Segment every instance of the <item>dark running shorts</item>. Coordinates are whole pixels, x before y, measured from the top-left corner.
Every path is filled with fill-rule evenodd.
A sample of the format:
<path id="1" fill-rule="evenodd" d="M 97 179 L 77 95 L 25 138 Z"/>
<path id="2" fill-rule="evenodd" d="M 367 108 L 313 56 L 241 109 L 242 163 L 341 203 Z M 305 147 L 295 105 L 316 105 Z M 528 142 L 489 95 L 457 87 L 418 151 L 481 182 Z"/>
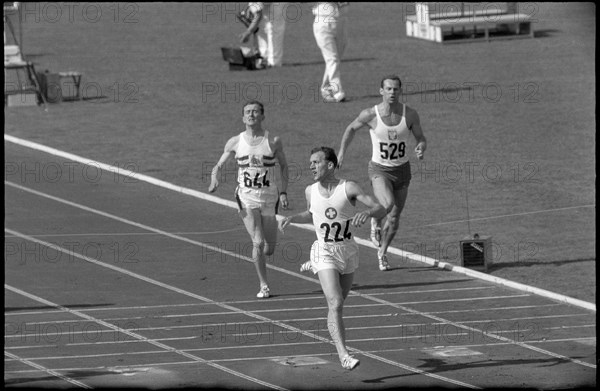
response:
<path id="1" fill-rule="evenodd" d="M 368 165 L 368 175 L 371 180 L 377 177 L 383 177 L 391 182 L 394 190 L 397 190 L 409 186 L 411 178 L 411 171 L 410 162 L 407 162 L 397 167 L 388 167 L 377 164 L 372 161 L 370 161 Z"/>

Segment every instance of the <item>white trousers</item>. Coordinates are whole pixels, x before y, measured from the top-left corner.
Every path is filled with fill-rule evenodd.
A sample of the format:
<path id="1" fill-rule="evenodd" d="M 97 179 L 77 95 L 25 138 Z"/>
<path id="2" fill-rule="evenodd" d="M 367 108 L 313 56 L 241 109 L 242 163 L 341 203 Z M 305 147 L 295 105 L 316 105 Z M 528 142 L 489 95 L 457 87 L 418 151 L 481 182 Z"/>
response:
<path id="1" fill-rule="evenodd" d="M 263 13 L 263 16 L 259 25 L 259 32 L 256 34 L 257 38 L 258 48 L 261 55 L 266 60 L 268 65 L 273 66 L 281 66 L 283 62 L 285 22 L 286 3 L 271 3 L 270 9 Z"/>
<path id="2" fill-rule="evenodd" d="M 331 89 L 334 94 L 338 92 L 344 92 L 341 81 L 340 70 L 341 58 L 343 55 L 347 42 L 346 30 L 347 18 L 344 14 L 334 18 L 330 18 L 316 17 L 313 26 L 313 31 L 316 42 L 320 49 L 325 62 L 325 70 L 321 86 L 321 89 Z"/>

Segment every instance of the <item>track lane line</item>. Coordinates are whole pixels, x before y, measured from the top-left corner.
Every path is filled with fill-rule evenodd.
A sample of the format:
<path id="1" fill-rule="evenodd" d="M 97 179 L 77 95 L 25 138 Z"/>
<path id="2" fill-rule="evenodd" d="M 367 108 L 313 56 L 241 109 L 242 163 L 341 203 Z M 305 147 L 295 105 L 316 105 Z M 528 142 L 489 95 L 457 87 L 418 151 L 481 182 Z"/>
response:
<path id="1" fill-rule="evenodd" d="M 244 374 L 207 360 L 197 356 L 145 337 L 139 334 L 122 328 L 80 312 L 76 310 L 73 310 L 17 288 L 5 284 L 5 288 L 15 293 L 41 303 L 58 309 L 76 316 L 99 324 L 113 330 L 124 334 L 141 341 L 149 343 L 166 351 L 178 354 L 204 364 L 241 378 L 268 388 L 285 391 L 287 389 Z"/>
<path id="2" fill-rule="evenodd" d="M 507 322 L 530 320 L 546 319 L 569 318 L 590 316 L 586 313 L 574 313 L 571 314 L 540 316 L 510 318 L 471 320 L 463 321 L 463 323 L 484 323 Z M 208 323 L 177 325 L 135 328 L 140 331 L 168 330 L 194 328 L 222 326 L 223 322 L 217 323 Z M 345 316 L 344 319 L 386 318 L 399 316 L 414 315 L 412 314 L 397 314 L 387 313 L 385 314 L 361 315 L 356 316 L 350 315 Z M 407 326 L 432 326 L 448 324 L 447 322 L 434 322 L 432 323 L 414 323 L 398 326 L 380 326 L 364 327 L 366 329 L 389 328 Z M 279 322 L 313 322 L 327 320 L 324 316 L 315 318 L 300 318 L 280 319 Z M 30 325 L 63 324 L 79 322 L 79 320 L 57 320 L 53 321 L 27 322 Z M 273 322 L 269 321 L 245 321 L 243 322 L 235 322 L 236 325 L 250 325 L 269 324 Z M 144 319 L 143 317 L 128 317 L 126 318 L 105 318 L 104 321 L 129 321 L 133 320 Z M 35 334 L 17 334 L 13 335 L 5 335 L 5 339 L 16 338 L 24 338 Z M 49 332 L 44 334 L 50 336 L 57 335 L 61 335 L 61 332 L 51 333 Z M 347 327 L 346 330 L 361 329 L 362 327 Z M 72 332 L 73 335 L 82 334 L 86 334 L 85 330 L 80 332 Z M 577 327 L 578 326 L 560 326 L 563 328 Z M 506 332 L 515 330 L 499 331 L 500 332 Z M 181 315 L 182 318 L 187 315 Z M 310 332 L 313 330 L 305 330 Z"/>
<path id="3" fill-rule="evenodd" d="M 79 387 L 87 389 L 93 388 L 81 382 L 66 376 L 54 370 L 49 369 L 43 366 L 26 359 L 21 358 L 14 354 L 6 351 L 5 350 L 4 355 L 12 359 L 16 360 L 28 366 L 35 368 L 39 371 L 41 371 L 65 381 Z M 7 380 L 5 376 L 5 386 L 8 379 Z M 6 370 L 5 375 L 6 377 Z"/>
<path id="4" fill-rule="evenodd" d="M 196 361 L 183 361 L 179 362 L 173 362 L 161 363 L 159 362 L 147 364 L 134 364 L 123 366 L 115 366 L 111 368 L 121 368 L 125 369 L 137 367 L 146 367 L 151 366 L 153 367 L 179 365 L 196 364 Z M 216 359 L 211 361 L 218 362 L 229 362 L 238 361 L 257 360 L 280 359 L 290 356 L 264 356 L 237 358 Z M 595 337 L 585 337 L 583 338 L 572 338 L 541 341 L 539 343 L 565 342 L 595 340 Z M 105 369 L 105 367 L 69 367 L 67 368 L 57 368 L 56 371 L 75 371 L 92 370 Z M 508 344 L 500 342 L 499 343 L 487 344 L 477 344 L 463 345 L 464 347 L 471 348 L 477 348 L 495 346 L 504 346 Z M 369 350 L 370 353 L 395 353 L 407 350 L 403 348 L 395 348 L 393 349 L 387 349 Z M 35 369 L 28 369 L 26 370 L 19 370 L 5 371 L 6 374 L 34 373 L 40 371 Z M 298 357 L 329 356 L 330 353 L 315 353 L 311 354 L 302 354 L 296 356 Z"/>
<path id="5" fill-rule="evenodd" d="M 423 334 L 421 335 L 405 335 L 398 337 L 389 337 L 357 338 L 348 340 L 348 342 L 377 341 L 400 339 L 425 339 L 429 337 L 435 337 L 437 334 Z M 139 340 L 129 340 L 125 341 L 78 342 L 66 343 L 62 346 L 87 346 L 114 345 L 146 342 Z M 26 345 L 7 347 L 5 345 L 5 350 L 17 350 L 47 348 L 56 348 L 57 344 L 49 344 L 47 345 Z M 572 329 L 595 328 L 596 324 L 586 324 L 588 325 L 565 326 L 560 326 L 545 328 L 545 331 Z M 393 326 L 355 327 L 347 327 L 346 330 L 371 330 L 401 328 L 405 325 L 395 325 Z M 189 336 L 187 337 L 177 337 L 149 338 L 149 340 L 158 341 L 173 341 L 190 340 L 202 337 L 195 336 Z M 235 339 L 247 337 L 249 333 L 232 333 L 227 335 Z M 445 336 L 455 337 L 464 335 L 468 336 L 471 334 L 465 333 L 444 333 Z M 136 331 L 153 331 L 157 328 L 137 328 Z M 273 343 L 266 345 L 252 345 L 257 348 L 264 347 L 271 347 L 275 346 Z M 577 337 L 569 340 L 591 339 L 595 339 L 595 337 Z M 323 331 L 318 329 L 307 329 L 306 332 L 313 332 L 317 333 Z M 58 333 L 45 333 L 45 336 L 56 336 L 61 335 Z M 515 333 L 515 330 L 506 330 L 504 331 L 499 331 L 499 333 Z M 73 332 L 69 335 L 82 335 L 86 332 Z M 431 324 L 417 324 L 409 326 L 428 326 Z M 466 345 L 452 345 L 455 347 L 463 347 Z M 283 334 L 283 331 L 276 331 L 277 334 Z M 242 348 L 234 345 L 233 349 Z M 280 346 L 290 346 L 287 343 Z M 204 325 L 195 325 L 199 328 Z M 543 342 L 548 342 L 547 337 Z M 537 340 L 532 343 L 539 343 Z M 64 358 L 70 356 L 60 356 Z M 221 347 L 212 349 L 220 349 Z M 171 328 L 165 328 L 170 330 Z"/>
<path id="6" fill-rule="evenodd" d="M 107 268 L 161 287 L 202 301 L 211 303 L 215 305 L 246 316 L 273 324 L 285 329 L 304 335 L 317 341 L 333 345 L 332 341 L 326 338 L 305 331 L 282 322 L 264 317 L 253 312 L 240 309 L 224 303 L 220 303 L 199 295 L 170 285 L 122 268 L 102 262 L 93 258 L 78 254 L 70 250 L 59 247 L 5 227 L 5 232 L 36 243 L 53 248 L 56 251 L 62 252 L 99 266 Z M 479 389 L 480 387 L 435 374 L 397 362 L 350 347 L 347 349 L 371 358 L 403 369 L 448 383 L 468 388 Z M 139 339 L 147 339 L 147 338 L 120 328 L 104 321 L 94 318 L 86 314 L 60 306 L 56 304 L 48 302 L 40 298 L 40 302 L 53 307 L 63 309 L 68 312 L 75 314 L 89 320 L 93 319 L 101 324 L 114 330 L 118 329 L 129 335 Z M 209 362 L 196 356 L 191 355 L 186 357 L 202 360 L 202 362 L 210 363 Z M 164 345 L 156 342 L 154 344 Z"/>
<path id="7" fill-rule="evenodd" d="M 131 225 L 158 233 L 162 233 L 166 236 L 192 244 L 215 250 L 252 263 L 255 262 L 250 258 L 193 240 L 173 234 L 139 223 L 86 206 L 41 192 L 11 182 L 5 181 L 6 184 L 40 196 L 46 198 L 81 209 Z M 473 332 L 483 332 L 483 331 L 452 321 L 430 314 L 426 314 L 408 307 L 390 302 L 379 298 L 351 290 L 350 294 L 358 296 L 377 303 L 384 304 L 400 309 L 406 312 L 425 317 Z M 535 351 L 539 353 L 585 366 L 591 366 L 588 363 L 517 341 L 512 340 L 495 334 L 486 332 L 486 336 L 512 343 L 523 348 Z M 250 311 L 241 310 L 231 306 L 222 303 L 218 303 L 206 298 L 201 298 L 202 301 L 209 301 L 223 308 L 230 308 L 234 311 L 241 311 L 246 315 L 264 320 L 271 320 Z M 319 284 L 317 279 L 307 277 L 298 273 L 289 271 L 286 269 L 267 264 L 267 267 L 281 272 L 296 277 Z M 5 232 L 25 237 L 29 240 L 55 248 L 52 244 L 31 237 L 5 228 Z M 123 269 L 94 260 L 94 263 L 100 264 L 106 267 L 119 269 L 128 273 L 132 273 Z M 294 331 L 304 333 L 304 331 L 288 325 L 283 326 L 277 321 L 272 321 L 281 327 L 286 328 L 290 327 Z M 152 280 L 154 282 L 182 292 L 183 290 Z M 361 351 L 351 348 L 347 349 L 360 354 Z M 80 256 L 69 250 L 68 255 Z M 313 338 L 319 339 L 323 337 L 314 335 Z M 381 358 L 381 361 L 387 362 L 385 358 Z M 151 280 L 144 276 L 142 279 Z M 311 333 L 306 333 L 307 337 Z M 591 367 L 596 368 L 595 364 Z M 412 368 L 419 371 L 417 368 Z M 194 294 L 197 297 L 201 297 Z M 396 363 L 400 365 L 404 364 Z"/>
<path id="8" fill-rule="evenodd" d="M 144 174 L 138 173 L 118 167 L 96 161 L 27 140 L 4 134 L 4 140 L 15 144 L 87 165 L 92 165 L 113 173 L 130 178 L 134 178 L 154 185 L 217 204 L 237 209 L 236 203 L 212 195 L 157 179 Z M 390 246 L 387 252 L 443 269 L 448 270 L 497 284 L 528 292 L 565 303 L 596 311 L 596 304 L 577 299 L 546 290 L 504 279 L 435 259 L 406 251 Z M 369 240 L 355 237 L 356 242 L 367 247 L 376 248 Z M 299 224 L 293 223 L 292 225 L 306 230 L 315 231 L 311 224 Z M 576 206 L 575 208 L 596 206 L 590 205 Z M 277 214 L 278 220 L 284 217 Z"/>

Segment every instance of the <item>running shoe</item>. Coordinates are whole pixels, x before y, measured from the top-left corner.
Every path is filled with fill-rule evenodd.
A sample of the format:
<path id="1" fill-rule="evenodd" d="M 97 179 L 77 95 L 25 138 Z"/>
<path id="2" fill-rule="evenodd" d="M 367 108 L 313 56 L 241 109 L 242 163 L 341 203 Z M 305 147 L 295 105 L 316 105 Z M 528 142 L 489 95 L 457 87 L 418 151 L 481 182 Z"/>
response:
<path id="1" fill-rule="evenodd" d="M 382 256 L 378 255 L 379 269 L 381 271 L 386 271 L 391 270 L 390 266 L 388 262 L 387 257 L 384 253 Z"/>
<path id="2" fill-rule="evenodd" d="M 267 285 L 263 285 L 257 295 L 257 298 L 269 298 L 270 296 L 270 291 L 268 286 Z"/>
<path id="3" fill-rule="evenodd" d="M 343 93 L 338 92 L 336 94 L 324 97 L 324 102 L 331 103 L 336 103 L 345 102 L 346 100 L 345 94 Z"/>
<path id="4" fill-rule="evenodd" d="M 377 223 L 375 219 L 372 219 L 371 223 L 370 238 L 372 242 L 377 248 L 381 247 L 381 225 Z"/>
<path id="5" fill-rule="evenodd" d="M 359 360 L 350 355 L 347 355 L 341 359 L 341 364 L 343 368 L 348 370 L 352 370 L 358 366 L 360 362 Z"/>

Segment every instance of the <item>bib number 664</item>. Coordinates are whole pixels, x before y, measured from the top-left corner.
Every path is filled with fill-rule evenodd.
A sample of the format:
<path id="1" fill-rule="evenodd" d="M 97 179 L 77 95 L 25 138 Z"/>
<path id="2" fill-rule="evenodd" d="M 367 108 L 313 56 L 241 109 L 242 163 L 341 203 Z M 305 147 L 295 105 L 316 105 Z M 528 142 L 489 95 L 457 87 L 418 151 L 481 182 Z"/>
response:
<path id="1" fill-rule="evenodd" d="M 266 187 L 270 186 L 270 182 L 267 178 L 267 172 L 265 172 L 261 175 L 260 173 L 256 173 L 253 178 L 249 172 L 244 172 L 244 185 L 249 188 L 252 187 L 259 188 Z"/>

